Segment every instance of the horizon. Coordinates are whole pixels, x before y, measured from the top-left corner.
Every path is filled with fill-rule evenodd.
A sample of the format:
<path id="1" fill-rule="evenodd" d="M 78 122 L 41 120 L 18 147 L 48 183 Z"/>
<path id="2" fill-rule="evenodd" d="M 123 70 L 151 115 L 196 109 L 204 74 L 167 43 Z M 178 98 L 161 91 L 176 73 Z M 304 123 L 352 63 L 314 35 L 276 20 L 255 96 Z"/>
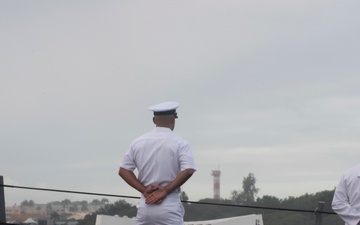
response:
<path id="1" fill-rule="evenodd" d="M 175 101 L 180 103 L 174 132 L 190 143 L 197 170 L 182 188 L 191 200 L 197 200 L 213 195 L 211 170 L 221 168 L 221 196 L 227 198 L 233 190 L 240 189 L 244 177 L 251 172 L 256 176 L 260 195 L 265 194 L 279 198 L 334 189 L 345 171 L 359 163 L 360 153 L 360 88 L 359 64 L 360 52 L 360 29 L 354 29 L 360 19 L 360 1 L 315 1 L 307 0 L 239 1 L 233 0 L 220 2 L 215 0 L 130 2 L 113 0 L 97 1 L 0 1 L 1 52 L 0 85 L 0 170 L 7 184 L 56 189 L 69 189 L 137 196 L 137 192 L 118 176 L 119 165 L 133 139 L 153 129 L 152 114 L 147 108 L 159 102 Z M 64 196 L 50 193 L 21 192 L 7 189 L 7 202 L 15 202 L 33 195 L 34 200 L 44 200 Z"/>
<path id="2" fill-rule="evenodd" d="M 73 201 L 71 197 L 63 198 L 65 199 L 50 200 L 46 202 L 38 202 L 30 198 L 28 199 L 24 199 L 18 202 L 12 202 L 11 205 L 7 203 L 6 198 L 6 189 L 11 187 L 4 187 L 5 191 L 5 206 L 10 207 L 16 205 L 21 206 L 21 202 L 33 200 L 35 204 L 39 204 L 44 205 L 51 203 L 60 203 L 65 200 L 69 200 L 72 202 L 70 203 L 85 201 L 90 205 L 92 201 L 97 200 L 101 201 L 103 199 L 109 200 L 109 204 L 114 204 L 116 201 L 123 200 L 135 206 L 138 202 L 138 199 L 140 199 L 140 195 L 138 196 L 126 196 L 118 195 L 118 197 L 110 196 L 106 195 L 114 195 L 116 194 L 104 193 L 96 193 L 97 198 L 93 198 L 89 197 L 81 199 L 82 198 L 77 198 Z M 297 196 L 288 196 L 284 198 L 279 198 L 279 197 L 266 194 L 260 196 L 255 194 L 255 200 L 258 198 L 262 198 L 265 196 L 269 196 L 274 197 L 280 200 L 285 200 L 291 198 L 298 198 L 305 195 L 315 195 L 318 193 L 329 191 L 333 191 L 335 188 L 331 190 L 325 190 L 319 191 L 312 193 L 304 193 Z M 81 194 L 75 193 L 80 191 L 74 191 L 74 193 L 70 190 L 58 190 L 54 189 L 49 192 L 58 192 L 64 194 L 61 192 L 65 191 L 70 192 L 64 195 L 82 195 L 94 196 L 93 193 L 87 193 L 85 192 Z M 211 197 L 207 197 L 197 200 L 193 200 L 189 198 L 187 201 L 196 202 L 207 199 L 211 199 L 218 200 Z M 228 197 L 222 197 L 221 195 L 219 200 L 230 200 L 230 196 Z M 29 188 L 34 188 L 32 187 L 20 187 L 20 186 L 16 189 Z M 37 192 L 41 192 L 44 190 L 33 190 Z M 116 199 L 112 201 L 109 199 Z M 256 188 L 260 188 L 257 185 Z M 3 184 L 6 185 L 11 185 L 9 184 Z M 104 194 L 103 196 L 100 194 Z M 47 192 L 49 191 L 44 191 Z"/>

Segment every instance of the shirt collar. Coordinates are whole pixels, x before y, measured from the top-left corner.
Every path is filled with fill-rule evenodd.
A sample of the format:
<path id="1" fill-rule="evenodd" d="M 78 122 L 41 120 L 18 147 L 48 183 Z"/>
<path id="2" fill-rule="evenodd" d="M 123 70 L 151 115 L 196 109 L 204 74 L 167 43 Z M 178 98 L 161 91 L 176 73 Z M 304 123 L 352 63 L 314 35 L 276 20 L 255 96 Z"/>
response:
<path id="1" fill-rule="evenodd" d="M 156 127 L 152 130 L 158 132 L 169 132 L 170 131 L 171 133 L 171 129 L 166 127 Z"/>

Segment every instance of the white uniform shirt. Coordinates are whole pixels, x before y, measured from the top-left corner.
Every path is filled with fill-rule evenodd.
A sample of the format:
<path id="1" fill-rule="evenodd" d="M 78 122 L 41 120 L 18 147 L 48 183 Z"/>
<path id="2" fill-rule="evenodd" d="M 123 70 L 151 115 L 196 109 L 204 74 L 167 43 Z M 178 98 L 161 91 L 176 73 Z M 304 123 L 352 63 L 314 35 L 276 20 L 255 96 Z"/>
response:
<path id="1" fill-rule="evenodd" d="M 338 215 L 343 220 L 344 220 L 346 225 L 356 225 L 360 220 L 360 165 L 357 165 L 345 172 L 340 181 L 335 191 L 332 203 L 332 208 Z"/>
<path id="2" fill-rule="evenodd" d="M 174 133 L 171 129 L 162 127 L 155 127 L 152 131 L 141 136 L 132 142 L 129 149 L 125 155 L 121 165 L 122 168 L 131 171 L 138 169 L 138 179 L 145 187 L 153 183 L 163 186 L 165 186 L 174 180 L 180 172 L 186 169 L 196 169 L 189 143 Z M 177 194 L 181 191 L 178 189 L 172 193 Z"/>

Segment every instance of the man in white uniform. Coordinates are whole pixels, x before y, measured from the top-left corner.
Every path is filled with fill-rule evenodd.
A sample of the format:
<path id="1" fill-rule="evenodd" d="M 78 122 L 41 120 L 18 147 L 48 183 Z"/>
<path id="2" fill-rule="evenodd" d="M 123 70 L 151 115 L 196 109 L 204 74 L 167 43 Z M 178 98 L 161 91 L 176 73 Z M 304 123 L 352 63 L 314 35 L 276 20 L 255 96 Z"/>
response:
<path id="1" fill-rule="evenodd" d="M 149 107 L 154 113 L 153 121 L 156 126 L 153 130 L 139 137 L 133 141 L 124 157 L 119 170 L 119 175 L 132 187 L 141 193 L 141 198 L 137 206 L 136 225 L 183 225 L 184 209 L 180 200 L 180 186 L 186 182 L 192 175 L 196 169 L 189 143 L 174 133 L 175 119 L 178 118 L 176 110 L 180 104 L 174 102 L 165 102 Z M 138 178 L 133 172 L 136 168 L 138 171 Z"/>
<path id="2" fill-rule="evenodd" d="M 337 215 L 343 220 L 344 220 L 346 225 L 360 225 L 360 164 L 359 164 L 346 171 L 342 177 L 337 187 L 336 187 L 332 203 L 332 208 Z"/>

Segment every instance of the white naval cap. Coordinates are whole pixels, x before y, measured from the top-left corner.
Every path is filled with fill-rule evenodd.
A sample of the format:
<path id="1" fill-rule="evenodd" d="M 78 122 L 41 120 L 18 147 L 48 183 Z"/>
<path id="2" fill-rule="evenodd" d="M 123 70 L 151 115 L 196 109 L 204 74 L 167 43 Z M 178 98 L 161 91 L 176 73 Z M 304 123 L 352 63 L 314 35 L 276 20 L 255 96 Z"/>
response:
<path id="1" fill-rule="evenodd" d="M 171 101 L 167 101 L 169 102 L 164 102 L 153 105 L 149 107 L 149 110 L 154 112 L 154 115 L 175 115 L 176 119 L 177 117 L 176 109 L 179 107 L 179 103 Z"/>

